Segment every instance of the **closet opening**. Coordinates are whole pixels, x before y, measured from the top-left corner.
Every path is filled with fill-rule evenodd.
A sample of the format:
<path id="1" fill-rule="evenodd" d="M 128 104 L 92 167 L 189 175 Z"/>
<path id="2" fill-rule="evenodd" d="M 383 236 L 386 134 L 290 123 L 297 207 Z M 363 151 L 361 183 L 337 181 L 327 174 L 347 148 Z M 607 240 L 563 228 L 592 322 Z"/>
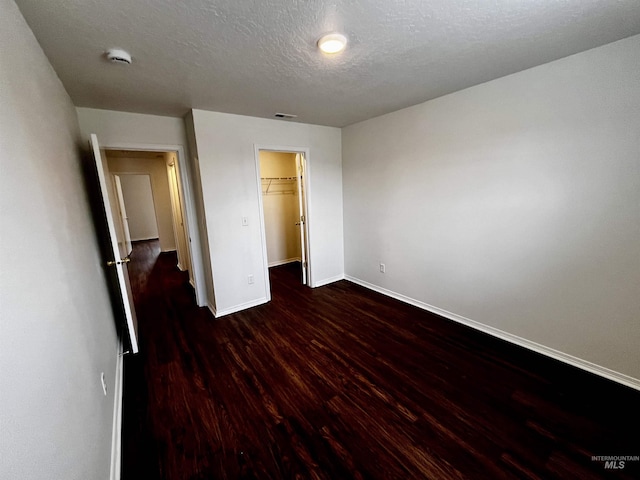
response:
<path id="1" fill-rule="evenodd" d="M 261 189 L 261 208 L 263 232 L 263 251 L 266 257 L 266 268 L 285 268 L 295 271 L 303 285 L 311 286 L 311 275 L 309 257 L 309 233 L 307 206 L 306 152 L 263 149 L 257 149 L 257 160 Z"/>

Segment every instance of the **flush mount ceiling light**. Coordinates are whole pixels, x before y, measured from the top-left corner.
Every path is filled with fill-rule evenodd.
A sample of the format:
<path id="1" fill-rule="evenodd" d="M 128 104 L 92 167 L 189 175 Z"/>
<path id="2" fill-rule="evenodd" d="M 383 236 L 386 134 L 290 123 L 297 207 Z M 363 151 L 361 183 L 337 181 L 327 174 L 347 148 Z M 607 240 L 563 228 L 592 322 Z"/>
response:
<path id="1" fill-rule="evenodd" d="M 345 48 L 347 43 L 347 39 L 344 35 L 336 33 L 326 35 L 319 39 L 318 46 L 322 52 L 329 54 L 333 54 L 337 53 L 341 51 Z"/>

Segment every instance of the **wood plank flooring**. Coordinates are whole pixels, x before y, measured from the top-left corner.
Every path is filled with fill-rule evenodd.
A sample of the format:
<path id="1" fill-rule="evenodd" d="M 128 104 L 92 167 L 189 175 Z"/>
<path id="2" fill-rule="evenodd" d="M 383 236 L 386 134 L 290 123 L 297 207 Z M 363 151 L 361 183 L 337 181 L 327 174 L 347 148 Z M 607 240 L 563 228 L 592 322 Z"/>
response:
<path id="1" fill-rule="evenodd" d="M 640 393 L 343 281 L 313 290 L 299 284 L 297 264 L 271 268 L 272 300 L 269 304 L 218 319 L 196 306 L 186 273 L 177 271 L 175 254 L 159 254 L 158 242 L 141 242 L 134 247 L 130 269 L 139 322 L 141 354 L 126 357 L 123 446 L 123 479 L 361 479 L 640 478 L 640 462 L 627 462 L 623 470 L 604 470 L 604 463 L 591 461 L 591 455 L 640 455 Z"/>

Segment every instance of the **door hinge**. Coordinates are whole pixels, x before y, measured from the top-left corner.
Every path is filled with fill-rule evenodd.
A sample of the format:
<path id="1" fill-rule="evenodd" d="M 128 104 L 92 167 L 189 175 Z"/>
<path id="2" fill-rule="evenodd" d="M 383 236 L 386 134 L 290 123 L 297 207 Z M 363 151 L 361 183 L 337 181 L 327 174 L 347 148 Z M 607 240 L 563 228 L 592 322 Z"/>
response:
<path id="1" fill-rule="evenodd" d="M 307 261 L 303 262 L 303 268 L 307 268 L 307 262 L 305 262 Z"/>

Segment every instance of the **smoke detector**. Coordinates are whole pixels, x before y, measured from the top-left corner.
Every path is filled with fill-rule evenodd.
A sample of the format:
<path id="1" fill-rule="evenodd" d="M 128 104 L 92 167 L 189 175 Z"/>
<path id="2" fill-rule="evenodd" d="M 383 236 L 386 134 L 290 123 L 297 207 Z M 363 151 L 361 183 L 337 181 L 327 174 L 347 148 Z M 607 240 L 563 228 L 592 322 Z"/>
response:
<path id="1" fill-rule="evenodd" d="M 123 50 L 119 49 L 111 49 L 106 52 L 106 57 L 110 62 L 129 65 L 133 62 L 132 61 L 131 55 L 127 52 Z"/>

